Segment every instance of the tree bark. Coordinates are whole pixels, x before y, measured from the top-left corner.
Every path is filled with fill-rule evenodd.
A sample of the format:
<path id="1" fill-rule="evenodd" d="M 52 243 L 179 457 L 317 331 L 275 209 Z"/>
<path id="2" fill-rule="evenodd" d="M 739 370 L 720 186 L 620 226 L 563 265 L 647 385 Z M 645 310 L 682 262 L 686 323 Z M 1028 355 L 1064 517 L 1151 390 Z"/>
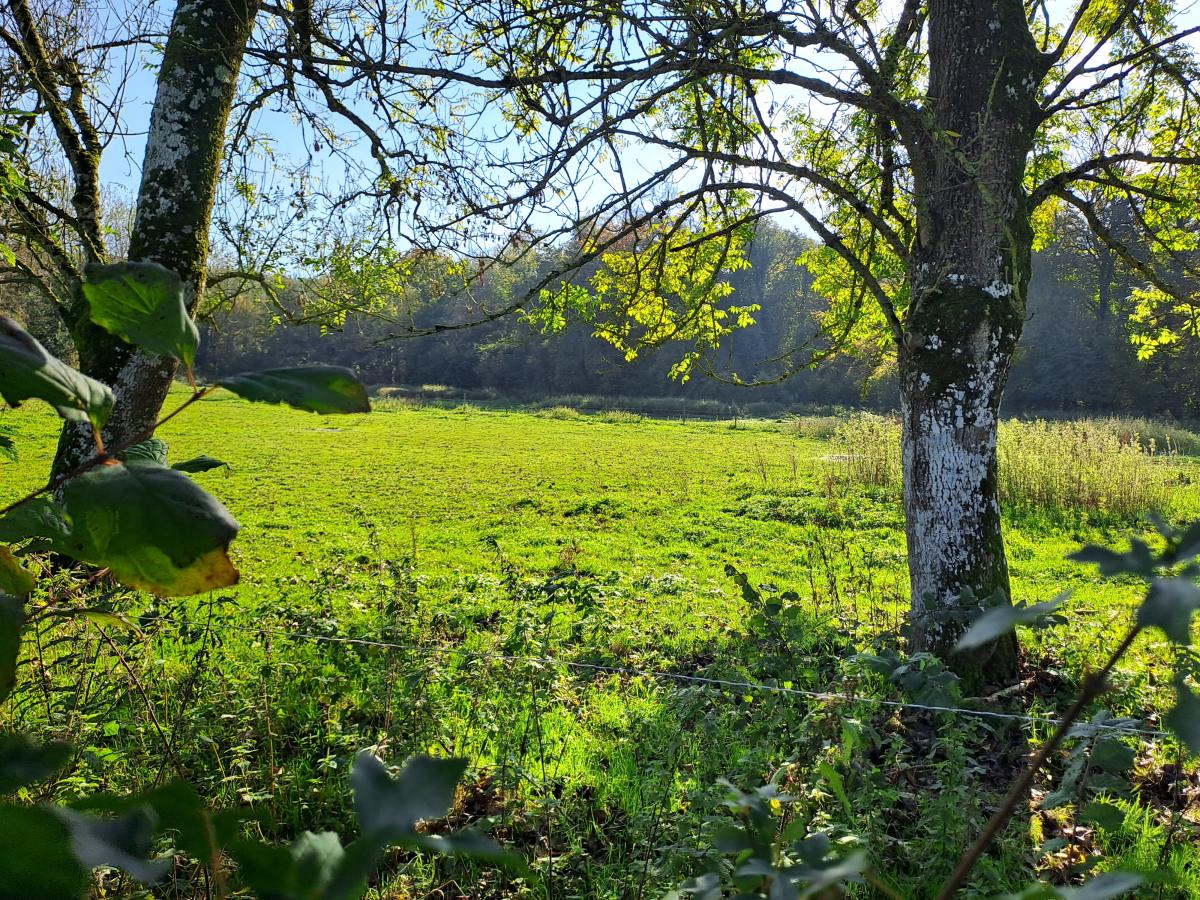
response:
<path id="1" fill-rule="evenodd" d="M 930 131 L 916 166 L 918 236 L 908 277 L 911 297 L 900 361 L 903 432 L 904 491 L 915 645 L 948 660 L 970 691 L 1014 677 L 1017 664 L 1016 641 L 1011 635 L 972 655 L 951 652 L 966 623 L 954 613 L 966 591 L 985 603 L 1011 601 L 1002 533 L 997 474 L 997 426 L 1001 397 L 1024 318 L 1033 242 L 1023 180 L 1036 122 L 1038 89 L 1045 70 L 1018 0 L 931 0 L 929 7 L 930 91 L 925 110 Z"/>
<path id="2" fill-rule="evenodd" d="M 191 313 L 204 290 L 208 255 L 208 237 L 225 141 L 225 129 L 235 95 L 239 69 L 261 0 L 181 0 L 175 11 L 161 65 L 145 151 L 136 217 L 130 241 L 129 259 L 155 261 L 177 272 L 184 281 L 186 305 Z M 150 428 L 156 420 L 176 371 L 176 361 L 141 352 L 92 324 L 85 302 L 81 300 L 72 312 L 71 328 L 83 372 L 114 387 L 115 405 L 102 434 L 106 447 L 118 446 Z M 89 430 L 67 424 L 61 435 L 54 467 L 55 474 L 71 471 L 96 451 Z"/>

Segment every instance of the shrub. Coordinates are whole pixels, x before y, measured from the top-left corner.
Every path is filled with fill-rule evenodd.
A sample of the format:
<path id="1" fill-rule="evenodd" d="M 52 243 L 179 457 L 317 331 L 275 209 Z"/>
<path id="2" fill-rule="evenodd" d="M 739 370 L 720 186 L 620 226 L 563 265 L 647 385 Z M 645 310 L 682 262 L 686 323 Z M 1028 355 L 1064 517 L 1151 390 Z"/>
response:
<path id="1" fill-rule="evenodd" d="M 542 418 L 560 420 L 577 420 L 583 417 L 579 411 L 571 407 L 561 405 L 538 411 L 534 414 Z"/>

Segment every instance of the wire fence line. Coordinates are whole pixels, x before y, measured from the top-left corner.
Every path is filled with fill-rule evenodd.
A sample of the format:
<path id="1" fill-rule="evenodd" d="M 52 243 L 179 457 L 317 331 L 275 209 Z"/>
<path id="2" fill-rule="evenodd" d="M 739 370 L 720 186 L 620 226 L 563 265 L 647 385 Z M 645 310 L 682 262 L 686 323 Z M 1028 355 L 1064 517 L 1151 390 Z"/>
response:
<path id="1" fill-rule="evenodd" d="M 158 616 L 129 616 L 128 620 L 144 623 L 159 623 L 251 635 L 271 635 L 294 640 L 357 646 L 434 655 L 454 655 L 489 661 L 536 664 L 714 688 L 791 696 L 824 702 L 862 703 L 889 708 L 948 714 L 1041 725 L 1051 728 L 1058 727 L 1062 720 L 1051 717 L 903 701 L 871 696 L 809 690 L 757 682 L 715 678 L 697 675 L 585 662 L 554 657 L 511 654 L 454 647 L 398 643 L 377 638 L 360 638 L 318 634 L 257 626 L 239 626 L 228 623 L 204 623 Z M 1157 738 L 1169 737 L 1169 732 L 1118 722 L 1114 723 L 1081 723 L 1087 727 L 1121 734 Z"/>

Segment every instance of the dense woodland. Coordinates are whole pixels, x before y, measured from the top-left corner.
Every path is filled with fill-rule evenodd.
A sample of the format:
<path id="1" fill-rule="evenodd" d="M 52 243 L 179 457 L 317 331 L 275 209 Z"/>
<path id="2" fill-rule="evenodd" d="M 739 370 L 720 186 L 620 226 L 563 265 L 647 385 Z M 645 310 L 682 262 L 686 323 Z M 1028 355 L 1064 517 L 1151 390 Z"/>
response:
<path id="1" fill-rule="evenodd" d="M 650 349 L 631 360 L 595 336 L 591 324 L 577 320 L 552 335 L 514 317 L 442 334 L 398 337 L 394 319 L 423 328 L 470 318 L 470 307 L 489 306 L 521 290 L 508 270 L 494 269 L 466 296 L 437 297 L 438 285 L 415 278 L 408 298 L 397 298 L 372 314 L 351 314 L 343 324 L 289 323 L 280 314 L 303 318 L 301 285 L 280 291 L 280 308 L 250 294 L 209 309 L 200 367 L 211 376 L 268 366 L 329 362 L 350 366 L 373 385 L 444 385 L 474 397 L 493 394 L 500 400 L 527 401 L 570 395 L 653 398 L 666 396 L 717 400 L 739 408 L 838 406 L 892 409 L 898 402 L 892 359 L 871 346 L 845 347 L 831 359 L 813 360 L 830 346 L 818 324 L 828 305 L 813 290 L 811 273 L 796 261 L 807 245 L 804 236 L 776 227 L 762 226 L 750 252 L 751 267 L 730 275 L 735 291 L 730 302 L 760 305 L 754 326 L 732 332 L 708 361 L 707 371 L 686 381 L 669 378 L 674 348 Z M 1130 282 L 1115 280 L 1100 290 L 1103 259 L 1067 244 L 1036 256 L 1025 332 L 1005 398 L 1005 409 L 1012 414 L 1137 413 L 1189 420 L 1200 415 L 1200 355 L 1191 341 L 1141 360 L 1132 338 Z"/>

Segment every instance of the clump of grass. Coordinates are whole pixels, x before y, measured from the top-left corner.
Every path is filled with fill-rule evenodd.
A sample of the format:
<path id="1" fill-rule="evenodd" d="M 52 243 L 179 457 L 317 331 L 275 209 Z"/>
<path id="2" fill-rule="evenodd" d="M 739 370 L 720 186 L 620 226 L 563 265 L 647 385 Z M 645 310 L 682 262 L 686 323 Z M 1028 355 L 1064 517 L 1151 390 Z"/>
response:
<path id="1" fill-rule="evenodd" d="M 1140 430 L 1133 426 L 1147 424 L 1138 420 L 1083 419 L 1071 421 L 1002 421 L 999 431 L 999 486 L 1001 501 L 1010 511 L 1035 512 L 1062 519 L 1086 518 L 1098 521 L 1131 521 L 1168 507 L 1171 500 L 1170 473 L 1164 465 L 1178 452 L 1175 436 L 1168 439 L 1165 431 Z M 831 439 L 835 452 L 827 457 L 826 491 L 833 496 L 851 485 L 899 491 L 902 484 L 900 425 L 895 419 L 864 413 L 846 418 L 838 424 Z"/>
<path id="2" fill-rule="evenodd" d="M 902 484 L 901 429 L 899 420 L 865 412 L 834 420 L 831 443 L 836 451 L 823 459 L 828 465 L 826 482 L 829 487 L 850 484 L 880 488 L 899 489 Z"/>
<path id="3" fill-rule="evenodd" d="M 539 410 L 534 414 L 541 418 L 560 420 L 577 420 L 583 418 L 582 413 L 572 407 L 559 405 L 545 409 Z"/>
<path id="4" fill-rule="evenodd" d="M 839 427 L 845 423 L 846 419 L 845 415 L 795 415 L 787 418 L 782 424 L 783 433 L 796 437 L 820 440 L 832 440 L 836 435 Z"/>
<path id="5" fill-rule="evenodd" d="M 644 416 L 637 413 L 625 410 L 616 409 L 602 411 L 595 416 L 596 420 L 600 422 L 614 424 L 636 424 L 644 421 Z"/>

